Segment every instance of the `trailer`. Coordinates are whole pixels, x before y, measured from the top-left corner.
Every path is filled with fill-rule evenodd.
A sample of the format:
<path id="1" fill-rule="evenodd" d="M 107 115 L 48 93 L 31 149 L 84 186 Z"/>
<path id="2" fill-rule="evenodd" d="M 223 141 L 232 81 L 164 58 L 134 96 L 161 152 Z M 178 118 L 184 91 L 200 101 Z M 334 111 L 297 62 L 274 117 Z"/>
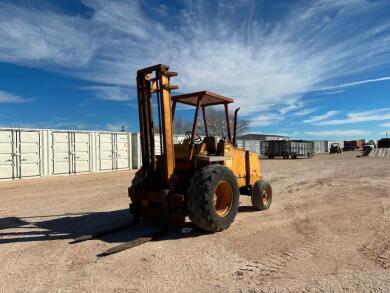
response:
<path id="1" fill-rule="evenodd" d="M 378 148 L 390 148 L 390 138 L 381 138 L 378 142 Z"/>
<path id="2" fill-rule="evenodd" d="M 310 158 L 312 158 L 314 154 L 314 141 L 297 140 L 283 141 L 275 140 L 270 141 L 261 141 L 261 147 L 264 153 L 264 156 L 271 159 L 277 157 L 282 157 L 286 159 L 290 158 L 295 159 L 300 156 Z"/>

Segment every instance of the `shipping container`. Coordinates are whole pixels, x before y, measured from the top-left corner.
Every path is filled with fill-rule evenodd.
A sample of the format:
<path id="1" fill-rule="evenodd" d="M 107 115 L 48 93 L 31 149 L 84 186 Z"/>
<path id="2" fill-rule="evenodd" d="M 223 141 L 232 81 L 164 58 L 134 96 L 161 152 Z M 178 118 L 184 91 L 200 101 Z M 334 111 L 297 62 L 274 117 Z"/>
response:
<path id="1" fill-rule="evenodd" d="M 328 145 L 328 141 L 324 141 L 316 140 L 317 141 L 313 141 L 314 145 L 314 153 L 327 153 L 329 150 Z"/>
<path id="2" fill-rule="evenodd" d="M 99 171 L 108 171 L 126 169 L 131 169 L 131 152 L 130 135 L 126 133 L 112 133 L 100 132 L 98 135 L 99 163 Z"/>
<path id="3" fill-rule="evenodd" d="M 63 130 L 37 129 L 22 129 L 16 128 L 12 129 L 2 128 L 0 131 L 0 179 L 19 179 L 33 177 L 56 175 L 67 175 L 93 172 L 131 169 L 133 164 L 132 157 L 131 134 L 123 132 L 106 132 Z"/>
<path id="4" fill-rule="evenodd" d="M 31 130 L 0 129 L 0 179 L 17 179 L 31 177 L 41 176 L 42 170 L 41 166 L 42 158 L 41 140 L 42 140 L 41 134 L 39 131 Z"/>
<path id="5" fill-rule="evenodd" d="M 261 145 L 261 141 L 259 140 L 237 140 L 236 143 L 238 148 L 239 148 L 250 151 L 256 153 L 260 156 L 263 156 L 264 154 Z"/>

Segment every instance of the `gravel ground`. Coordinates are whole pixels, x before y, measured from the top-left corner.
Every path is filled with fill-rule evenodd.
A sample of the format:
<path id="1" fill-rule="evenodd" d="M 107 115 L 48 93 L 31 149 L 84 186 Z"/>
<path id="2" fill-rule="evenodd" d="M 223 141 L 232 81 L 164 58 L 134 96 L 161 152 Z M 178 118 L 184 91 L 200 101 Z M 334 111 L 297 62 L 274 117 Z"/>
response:
<path id="1" fill-rule="evenodd" d="M 131 291 L 156 292 L 285 292 L 390 292 L 390 160 L 375 158 L 356 158 L 357 153 L 352 152 L 339 155 L 318 155 L 314 159 L 282 160 L 262 160 L 264 177 L 272 183 L 274 194 L 273 204 L 269 210 L 255 213 L 250 206 L 250 198 L 242 196 L 239 213 L 235 222 L 228 230 L 213 234 L 192 233 L 184 234 L 174 230 L 160 240 L 152 242 L 106 257 L 96 257 L 104 250 L 129 240 L 133 232 L 128 229 L 90 241 L 72 245 L 68 242 L 78 236 L 129 222 L 127 190 L 133 171 L 37 179 L 0 183 L 0 292 L 78 292 L 82 291 L 103 292 L 127 292 Z"/>

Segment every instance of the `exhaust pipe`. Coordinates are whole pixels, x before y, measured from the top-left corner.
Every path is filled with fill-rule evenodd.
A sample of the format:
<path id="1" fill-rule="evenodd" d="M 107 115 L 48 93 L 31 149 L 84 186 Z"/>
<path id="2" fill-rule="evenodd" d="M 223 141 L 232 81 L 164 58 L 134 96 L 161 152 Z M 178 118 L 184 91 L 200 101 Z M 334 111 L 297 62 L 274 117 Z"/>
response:
<path id="1" fill-rule="evenodd" d="M 234 126 L 233 141 L 233 146 L 236 147 L 237 147 L 236 142 L 236 137 L 237 121 L 237 116 L 238 112 L 240 109 L 241 108 L 237 108 L 235 111 L 234 116 Z"/>

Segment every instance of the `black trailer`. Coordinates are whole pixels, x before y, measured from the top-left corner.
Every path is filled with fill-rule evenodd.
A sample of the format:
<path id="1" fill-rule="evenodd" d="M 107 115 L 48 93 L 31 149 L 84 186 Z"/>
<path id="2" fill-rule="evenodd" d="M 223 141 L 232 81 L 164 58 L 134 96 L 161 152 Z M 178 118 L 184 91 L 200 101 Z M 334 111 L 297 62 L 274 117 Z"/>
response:
<path id="1" fill-rule="evenodd" d="M 378 148 L 390 148 L 390 138 L 383 138 L 379 140 L 378 143 Z"/>
<path id="2" fill-rule="evenodd" d="M 314 141 L 296 140 L 291 140 L 287 141 L 283 140 L 271 140 L 269 141 L 261 141 L 261 149 L 264 156 L 269 158 L 282 157 L 286 159 L 290 158 L 295 159 L 300 156 L 312 158 L 314 154 Z"/>

